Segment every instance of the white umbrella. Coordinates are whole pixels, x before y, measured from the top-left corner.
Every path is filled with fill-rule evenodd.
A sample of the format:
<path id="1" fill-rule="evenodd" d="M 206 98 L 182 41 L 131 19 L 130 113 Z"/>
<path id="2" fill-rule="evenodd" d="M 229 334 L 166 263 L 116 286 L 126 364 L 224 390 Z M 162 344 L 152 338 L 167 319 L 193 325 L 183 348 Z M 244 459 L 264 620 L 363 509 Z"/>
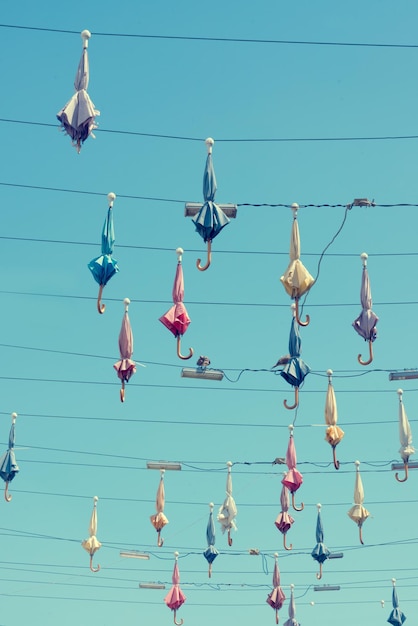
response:
<path id="1" fill-rule="evenodd" d="M 100 570 L 100 565 L 97 566 L 97 568 L 93 568 L 92 560 L 94 555 L 97 550 L 99 550 L 102 544 L 98 540 L 96 536 L 97 532 L 97 505 L 98 497 L 94 495 L 93 502 L 94 502 L 92 514 L 90 519 L 89 532 L 89 538 L 81 543 L 82 547 L 90 554 L 90 568 L 92 572 L 96 572 Z"/>
<path id="2" fill-rule="evenodd" d="M 359 470 L 360 462 L 355 460 L 356 470 L 356 474 L 354 494 L 354 504 L 348 512 L 349 517 L 355 522 L 356 522 L 359 528 L 359 536 L 361 544 L 363 544 L 362 531 L 362 526 L 364 522 L 369 516 L 370 514 L 367 509 L 363 506 L 364 498 L 364 492 L 363 485 Z"/>
<path id="3" fill-rule="evenodd" d="M 405 473 L 405 477 L 399 480 L 398 473 L 395 474 L 395 477 L 398 482 L 405 482 L 408 477 L 408 463 L 410 455 L 416 452 L 412 445 L 412 435 L 410 426 L 402 399 L 403 390 L 398 388 L 397 392 L 399 396 L 399 435 L 401 446 L 399 450 L 402 459 L 404 463 Z"/>
<path id="4" fill-rule="evenodd" d="M 228 532 L 228 545 L 231 546 L 233 542 L 230 533 L 232 529 L 235 530 L 237 529 L 234 519 L 238 513 L 235 501 L 232 495 L 232 478 L 231 473 L 232 461 L 227 462 L 228 471 L 226 485 L 226 497 L 223 504 L 220 508 L 217 518 L 221 525 L 223 533 Z"/>

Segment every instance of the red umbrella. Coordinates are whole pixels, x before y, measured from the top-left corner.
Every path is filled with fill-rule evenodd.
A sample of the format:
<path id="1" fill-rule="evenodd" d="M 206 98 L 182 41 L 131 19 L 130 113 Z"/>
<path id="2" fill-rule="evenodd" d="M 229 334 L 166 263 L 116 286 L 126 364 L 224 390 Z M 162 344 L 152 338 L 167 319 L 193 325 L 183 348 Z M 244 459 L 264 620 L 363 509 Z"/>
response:
<path id="1" fill-rule="evenodd" d="M 278 553 L 275 553 L 275 564 L 273 574 L 273 588 L 272 592 L 268 596 L 266 602 L 275 610 L 276 614 L 276 624 L 279 624 L 278 610 L 281 609 L 286 598 L 284 593 L 280 585 L 280 574 L 278 564 Z"/>
<path id="2" fill-rule="evenodd" d="M 296 450 L 295 448 L 293 434 L 294 425 L 289 425 L 289 431 L 290 433 L 288 447 L 286 454 L 286 463 L 288 467 L 288 471 L 282 481 L 283 485 L 288 488 L 292 496 L 292 506 L 295 511 L 300 511 L 304 509 L 304 505 L 302 502 L 300 507 L 296 507 L 294 497 L 295 492 L 297 491 L 303 482 L 302 474 L 296 469 L 297 461 Z"/>
<path id="3" fill-rule="evenodd" d="M 125 399 L 125 383 L 129 382 L 130 378 L 136 371 L 136 363 L 131 359 L 133 352 L 133 335 L 128 314 L 128 309 L 130 302 L 129 298 L 124 298 L 125 312 L 123 319 L 119 336 L 119 342 L 120 360 L 113 365 L 122 384 L 120 392 L 120 399 L 123 403 Z"/>
<path id="4" fill-rule="evenodd" d="M 189 317 L 185 306 L 183 302 L 184 294 L 184 282 L 182 266 L 182 260 L 183 248 L 177 248 L 176 251 L 178 258 L 177 268 L 172 292 L 173 306 L 159 319 L 172 333 L 177 339 L 177 354 L 180 359 L 186 360 L 192 357 L 194 352 L 190 347 L 188 356 L 183 356 L 180 351 L 181 345 L 181 337 L 186 331 L 191 321 Z"/>
<path id="5" fill-rule="evenodd" d="M 178 559 L 179 553 L 175 551 L 175 563 L 172 576 L 172 581 L 173 585 L 166 597 L 165 596 L 164 601 L 169 608 L 174 612 L 174 623 L 176 626 L 180 626 L 185 622 L 182 618 L 178 623 L 176 620 L 176 611 L 182 606 L 186 599 L 186 597 L 182 591 L 179 586 L 180 578 L 178 566 Z"/>
<path id="6" fill-rule="evenodd" d="M 283 545 L 286 550 L 291 550 L 293 546 L 292 545 L 288 546 L 286 544 L 286 534 L 293 524 L 295 520 L 288 514 L 289 504 L 289 496 L 288 489 L 284 484 L 281 491 L 280 501 L 282 510 L 276 519 L 275 524 L 277 528 L 283 535 Z M 282 474 L 285 478 L 286 473 Z"/>

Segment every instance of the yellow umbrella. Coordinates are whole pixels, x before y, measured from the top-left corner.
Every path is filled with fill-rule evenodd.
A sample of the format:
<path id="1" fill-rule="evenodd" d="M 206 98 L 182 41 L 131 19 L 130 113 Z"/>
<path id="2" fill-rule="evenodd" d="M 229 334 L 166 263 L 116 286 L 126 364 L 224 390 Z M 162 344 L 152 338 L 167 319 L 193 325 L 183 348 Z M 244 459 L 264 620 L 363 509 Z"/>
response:
<path id="1" fill-rule="evenodd" d="M 161 531 L 166 524 L 169 523 L 167 518 L 164 513 L 165 500 L 164 477 L 165 470 L 161 468 L 160 482 L 157 490 L 156 499 L 156 509 L 157 513 L 151 516 L 150 517 L 151 522 L 157 532 L 157 543 L 158 547 L 162 547 L 164 542 L 160 535 Z"/>
<path id="2" fill-rule="evenodd" d="M 359 471 L 360 461 L 356 460 L 355 462 L 356 468 L 356 476 L 354 494 L 354 504 L 348 512 L 349 517 L 358 525 L 359 531 L 359 536 L 361 544 L 363 544 L 362 531 L 362 526 L 364 522 L 369 516 L 370 514 L 367 509 L 363 506 L 364 496 L 364 491 L 361 477 Z"/>
<path id="3" fill-rule="evenodd" d="M 89 527 L 89 538 L 81 543 L 82 547 L 90 554 L 90 568 L 92 572 L 96 572 L 100 570 L 100 565 L 97 566 L 97 568 L 93 568 L 92 561 L 95 552 L 99 550 L 102 544 L 98 540 L 96 536 L 97 532 L 97 505 L 98 497 L 94 496 L 93 500 L 94 504 Z"/>
<path id="4" fill-rule="evenodd" d="M 325 440 L 332 446 L 334 467 L 338 470 L 340 466 L 339 462 L 336 458 L 336 447 L 344 437 L 344 431 L 337 426 L 338 413 L 334 389 L 332 383 L 332 378 L 333 370 L 327 370 L 328 380 L 328 386 L 325 407 L 325 421 L 328 427 L 326 430 Z"/>
<path id="5" fill-rule="evenodd" d="M 315 280 L 304 266 L 300 259 L 300 238 L 297 217 L 297 212 L 299 208 L 298 204 L 294 203 L 291 207 L 294 214 L 290 243 L 290 262 L 284 274 L 280 279 L 286 291 L 295 302 L 296 319 L 299 325 L 304 326 L 308 326 L 310 319 L 308 314 L 306 317 L 306 321 L 302 323 L 299 317 L 298 303 L 301 296 L 308 292 Z"/>

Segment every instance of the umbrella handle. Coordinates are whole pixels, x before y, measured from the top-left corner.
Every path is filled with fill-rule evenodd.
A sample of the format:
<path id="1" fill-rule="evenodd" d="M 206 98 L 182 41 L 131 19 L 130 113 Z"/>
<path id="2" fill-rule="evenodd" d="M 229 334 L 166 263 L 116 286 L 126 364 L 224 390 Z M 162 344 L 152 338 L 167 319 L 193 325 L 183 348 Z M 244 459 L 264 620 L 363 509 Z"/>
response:
<path id="1" fill-rule="evenodd" d="M 295 409 L 298 405 L 299 401 L 299 388 L 297 387 L 294 388 L 295 392 L 295 400 L 294 404 L 290 406 L 287 404 L 287 400 L 284 400 L 283 403 L 286 409 L 291 410 Z"/>
<path id="2" fill-rule="evenodd" d="M 293 544 L 290 544 L 288 547 L 286 544 L 286 533 L 284 533 L 283 536 L 283 543 L 284 549 L 288 551 L 292 550 L 293 546 Z"/>
<path id="3" fill-rule="evenodd" d="M 322 577 L 322 563 L 320 563 L 319 566 L 319 573 L 316 574 L 316 577 L 319 581 Z"/>
<path id="4" fill-rule="evenodd" d="M 182 626 L 184 622 L 184 621 L 182 618 L 178 623 L 176 620 L 176 610 L 174 610 L 174 624 L 177 626 Z"/>
<path id="5" fill-rule="evenodd" d="M 161 531 L 157 531 L 157 545 L 158 547 L 162 547 L 164 543 L 164 539 L 161 537 L 160 532 Z"/>
<path id="6" fill-rule="evenodd" d="M 299 317 L 299 309 L 298 304 L 299 300 L 297 299 L 295 299 L 295 318 L 299 326 L 306 327 L 310 322 L 310 316 L 308 315 L 306 315 L 306 321 L 304 322 L 301 321 Z"/>
<path id="7" fill-rule="evenodd" d="M 196 264 L 198 270 L 200 271 L 204 271 L 208 269 L 211 263 L 211 242 L 210 238 L 207 242 L 207 261 L 205 265 L 201 267 L 201 258 L 197 259 Z"/>
<path id="8" fill-rule="evenodd" d="M 125 400 L 125 381 L 122 381 L 122 385 L 120 391 L 120 401 L 123 403 Z"/>
<path id="9" fill-rule="evenodd" d="M 209 564 L 208 573 L 208 577 L 211 578 L 212 572 L 212 563 Z"/>
<path id="10" fill-rule="evenodd" d="M 295 496 L 293 491 L 292 494 L 292 506 L 295 511 L 300 511 L 304 510 L 304 504 L 302 501 L 300 507 L 297 507 L 295 503 Z"/>
<path id="11" fill-rule="evenodd" d="M 339 470 L 340 466 L 340 462 L 337 460 L 336 455 L 336 448 L 337 447 L 333 446 L 333 460 L 334 466 L 336 470 Z"/>
<path id="12" fill-rule="evenodd" d="M 275 617 L 276 625 L 280 624 L 279 623 L 278 609 L 276 609 L 275 612 Z"/>
<path id="13" fill-rule="evenodd" d="M 373 353 L 372 342 L 373 341 L 369 340 L 369 359 L 366 361 L 362 361 L 361 354 L 359 354 L 357 358 L 359 363 L 364 366 L 369 365 L 373 360 Z"/>
<path id="14" fill-rule="evenodd" d="M 97 309 L 99 313 L 99 314 L 103 314 L 105 312 L 106 306 L 106 305 L 101 303 L 103 289 L 103 285 L 100 285 L 98 294 L 97 303 Z"/>
<path id="15" fill-rule="evenodd" d="M 189 348 L 189 355 L 187 356 L 182 355 L 181 352 L 181 337 L 179 334 L 177 337 L 177 355 L 180 359 L 184 360 L 188 360 L 189 359 L 193 356 L 194 352 L 193 348 Z"/>
<path id="16" fill-rule="evenodd" d="M 359 539 L 361 544 L 364 545 L 364 543 L 362 533 L 362 525 L 359 525 Z"/>
<path id="17" fill-rule="evenodd" d="M 395 479 L 399 482 L 405 482 L 408 478 L 408 463 L 404 463 L 405 475 L 406 476 L 402 479 L 401 479 L 398 477 L 399 475 L 397 471 L 395 474 Z"/>
<path id="18" fill-rule="evenodd" d="M 97 566 L 97 568 L 94 568 L 93 565 L 92 560 L 93 562 L 93 555 L 90 555 L 90 570 L 93 572 L 98 572 L 100 569 L 100 565 Z"/>
<path id="19" fill-rule="evenodd" d="M 5 500 L 8 502 L 10 502 L 12 499 L 12 497 L 8 492 L 9 481 L 7 481 L 5 485 L 4 496 Z"/>
<path id="20" fill-rule="evenodd" d="M 231 547 L 233 545 L 233 541 L 230 533 L 230 530 L 228 530 L 228 545 Z"/>

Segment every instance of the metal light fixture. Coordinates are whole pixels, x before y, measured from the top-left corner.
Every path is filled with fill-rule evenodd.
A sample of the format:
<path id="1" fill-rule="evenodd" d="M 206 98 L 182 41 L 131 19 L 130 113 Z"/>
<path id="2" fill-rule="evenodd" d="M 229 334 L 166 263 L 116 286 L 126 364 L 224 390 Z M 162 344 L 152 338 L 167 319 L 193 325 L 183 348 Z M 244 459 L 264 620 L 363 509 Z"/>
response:
<path id="1" fill-rule="evenodd" d="M 187 378 L 203 379 L 212 380 L 217 380 L 219 381 L 223 379 L 224 375 L 223 371 L 215 369 L 209 369 L 208 367 L 210 364 L 210 359 L 206 356 L 200 356 L 197 362 L 197 368 L 183 368 L 181 372 L 181 376 Z"/>
<path id="2" fill-rule="evenodd" d="M 340 590 L 341 587 L 338 585 L 323 585 L 321 586 L 314 586 L 314 591 L 336 591 Z"/>
<path id="3" fill-rule="evenodd" d="M 185 217 L 194 217 L 199 212 L 202 207 L 201 203 L 189 202 L 185 204 Z M 217 204 L 222 210 L 228 218 L 236 218 L 237 212 L 237 204 Z"/>
<path id="4" fill-rule="evenodd" d="M 391 465 L 391 469 L 396 471 L 403 470 L 405 467 L 404 463 L 394 463 Z M 408 468 L 411 469 L 418 469 L 418 462 L 410 462 L 409 460 L 408 464 Z"/>
<path id="5" fill-rule="evenodd" d="M 120 553 L 120 557 L 129 558 L 133 558 L 137 559 L 148 560 L 150 559 L 150 555 L 146 553 L 142 553 L 138 551 L 133 550 L 131 551 L 121 551 Z"/>
<path id="6" fill-rule="evenodd" d="M 409 380 L 418 379 L 418 370 L 416 369 L 404 369 L 406 370 L 402 370 L 389 373 L 389 380 L 391 381 L 404 380 Z"/>
<path id="7" fill-rule="evenodd" d="M 176 471 L 181 469 L 182 468 L 181 463 L 175 462 L 165 462 L 161 461 L 159 462 L 147 462 L 147 469 L 160 470 L 172 470 Z"/>
<path id="8" fill-rule="evenodd" d="M 165 584 L 160 583 L 144 582 L 143 583 L 139 583 L 139 588 L 146 589 L 164 589 L 166 588 Z"/>
<path id="9" fill-rule="evenodd" d="M 338 553 L 331 553 L 328 557 L 328 559 L 336 559 L 343 558 L 343 556 L 344 556 L 342 552 Z"/>

